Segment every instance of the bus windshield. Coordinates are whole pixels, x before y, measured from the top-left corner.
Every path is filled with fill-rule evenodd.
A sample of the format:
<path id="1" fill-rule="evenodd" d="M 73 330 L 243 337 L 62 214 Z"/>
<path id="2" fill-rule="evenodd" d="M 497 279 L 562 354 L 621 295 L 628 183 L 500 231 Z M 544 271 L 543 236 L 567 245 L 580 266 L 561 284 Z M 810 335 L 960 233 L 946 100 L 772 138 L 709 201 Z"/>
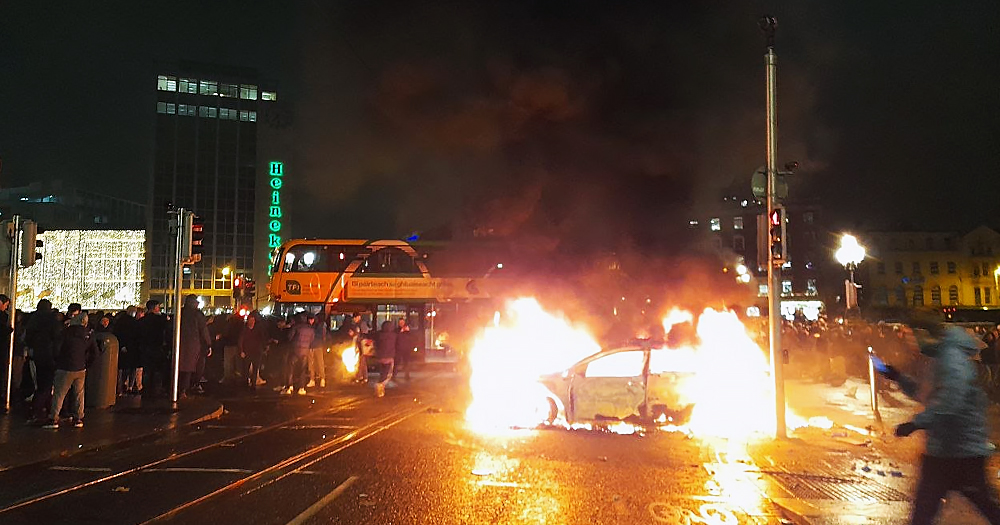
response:
<path id="1" fill-rule="evenodd" d="M 305 244 L 293 246 L 286 251 L 282 261 L 276 261 L 276 267 L 280 265 L 280 271 L 290 273 L 301 272 L 324 273 L 337 273 L 342 271 L 363 252 L 367 251 L 364 247 L 358 246 L 328 245 L 310 245 Z"/>

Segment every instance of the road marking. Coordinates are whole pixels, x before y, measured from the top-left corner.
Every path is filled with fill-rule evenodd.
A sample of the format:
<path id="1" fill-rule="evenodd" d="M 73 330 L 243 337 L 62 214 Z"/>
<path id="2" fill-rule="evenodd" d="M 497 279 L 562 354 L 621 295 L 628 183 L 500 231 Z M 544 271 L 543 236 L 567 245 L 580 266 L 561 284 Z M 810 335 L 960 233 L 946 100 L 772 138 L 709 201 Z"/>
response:
<path id="1" fill-rule="evenodd" d="M 477 485 L 484 486 L 502 487 L 515 488 L 528 488 L 532 485 L 513 482 L 494 481 L 488 480 L 477 481 Z"/>
<path id="2" fill-rule="evenodd" d="M 296 425 L 292 426 L 287 426 L 283 428 L 294 430 L 323 429 L 338 429 L 355 430 L 360 427 L 355 426 L 345 425 Z"/>
<path id="3" fill-rule="evenodd" d="M 144 472 L 180 472 L 203 473 L 232 473 L 245 474 L 254 473 L 254 470 L 229 468 L 208 468 L 186 467 L 169 467 L 167 468 L 154 468 L 144 469 Z"/>
<path id="4" fill-rule="evenodd" d="M 247 430 L 255 430 L 263 428 L 261 425 L 246 425 L 242 426 L 238 425 L 224 425 L 212 424 L 210 425 L 204 425 L 204 428 L 211 429 L 224 429 Z"/>
<path id="5" fill-rule="evenodd" d="M 69 471 L 92 472 L 110 472 L 113 470 L 110 468 L 98 467 L 84 467 L 62 466 L 53 466 L 48 468 L 49 470 L 60 471 Z"/>
<path id="6" fill-rule="evenodd" d="M 338 497 L 355 482 L 359 479 L 357 476 L 351 476 L 325 496 L 319 500 L 297 516 L 287 523 L 289 525 L 301 525 Z"/>

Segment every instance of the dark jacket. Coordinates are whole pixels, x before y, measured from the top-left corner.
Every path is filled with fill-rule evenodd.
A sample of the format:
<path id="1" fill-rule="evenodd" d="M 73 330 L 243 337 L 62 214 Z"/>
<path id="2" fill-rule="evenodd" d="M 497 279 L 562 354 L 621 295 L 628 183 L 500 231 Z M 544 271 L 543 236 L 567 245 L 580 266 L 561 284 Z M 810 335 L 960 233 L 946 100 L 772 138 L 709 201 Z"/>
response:
<path id="1" fill-rule="evenodd" d="M 198 363 L 203 351 L 207 352 L 211 345 L 212 340 L 209 334 L 205 315 L 195 306 L 187 305 L 181 311 L 181 331 L 179 370 L 185 372 L 193 372 L 197 370 Z"/>
<path id="2" fill-rule="evenodd" d="M 39 366 L 55 366 L 55 356 L 57 352 L 59 342 L 63 329 L 63 324 L 57 320 L 55 312 L 50 309 L 40 309 L 32 314 L 26 328 L 25 340 L 27 345 L 32 351 L 32 358 Z"/>
<path id="3" fill-rule="evenodd" d="M 252 360 L 256 361 L 260 359 L 270 338 L 266 329 L 262 321 L 257 321 L 253 330 L 245 325 L 239 337 L 238 345 L 240 352 L 244 354 Z"/>
<path id="4" fill-rule="evenodd" d="M 379 331 L 375 335 L 375 349 L 376 357 L 380 359 L 391 359 L 395 357 L 399 333 L 392 329 Z"/>
<path id="5" fill-rule="evenodd" d="M 314 326 L 310 325 L 306 322 L 298 322 L 289 330 L 289 340 L 292 344 L 292 348 L 295 353 L 300 355 L 307 354 L 315 338 L 315 331 Z"/>
<path id="6" fill-rule="evenodd" d="M 92 332 L 89 328 L 79 325 L 68 326 L 64 331 L 60 348 L 55 360 L 57 369 L 68 371 L 79 371 L 84 370 L 93 363 L 98 351 L 97 344 Z"/>
<path id="7" fill-rule="evenodd" d="M 167 356 L 165 345 L 167 338 L 167 332 L 168 320 L 166 315 L 149 313 L 137 321 L 138 338 L 137 338 L 140 349 L 140 363 L 144 366 L 150 366 L 160 364 Z"/>

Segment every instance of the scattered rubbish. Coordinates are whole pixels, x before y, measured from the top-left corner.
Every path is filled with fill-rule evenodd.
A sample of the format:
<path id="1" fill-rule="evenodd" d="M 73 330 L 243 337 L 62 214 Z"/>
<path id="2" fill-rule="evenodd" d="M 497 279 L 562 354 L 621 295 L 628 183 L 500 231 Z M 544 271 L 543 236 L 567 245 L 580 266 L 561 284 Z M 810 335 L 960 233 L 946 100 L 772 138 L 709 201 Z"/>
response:
<path id="1" fill-rule="evenodd" d="M 875 472 L 880 476 L 886 476 L 886 472 L 882 470 L 879 470 Z"/>
<path id="2" fill-rule="evenodd" d="M 111 490 L 114 492 L 129 492 L 131 488 L 123 486 L 122 486 L 118 486 L 114 488 Z"/>
<path id="3" fill-rule="evenodd" d="M 363 493 L 359 495 L 359 505 L 366 507 L 372 507 L 377 506 L 375 502 L 368 499 L 368 494 Z"/>
<path id="4" fill-rule="evenodd" d="M 903 473 L 900 471 L 896 470 L 891 472 L 892 477 L 896 477 L 899 478 L 903 477 Z M 1000 477 L 1000 473 L 998 473 L 998 477 Z"/>
<path id="5" fill-rule="evenodd" d="M 605 462 L 608 461 L 608 457 L 606 456 L 601 456 L 597 458 L 599 459 L 598 460 Z"/>
<path id="6" fill-rule="evenodd" d="M 83 445 L 84 444 L 78 444 L 78 448 L 81 449 L 82 449 Z"/>
<path id="7" fill-rule="evenodd" d="M 871 472 L 872 470 L 872 468 L 866 465 L 860 469 L 865 472 Z"/>

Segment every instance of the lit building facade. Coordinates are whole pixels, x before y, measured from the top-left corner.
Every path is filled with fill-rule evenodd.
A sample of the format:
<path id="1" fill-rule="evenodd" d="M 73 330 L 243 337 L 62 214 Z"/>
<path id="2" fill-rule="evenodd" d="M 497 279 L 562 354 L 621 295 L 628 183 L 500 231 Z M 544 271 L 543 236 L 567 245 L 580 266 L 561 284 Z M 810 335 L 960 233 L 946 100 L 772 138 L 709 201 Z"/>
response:
<path id="1" fill-rule="evenodd" d="M 174 238 L 168 227 L 167 204 L 191 210 L 204 221 L 203 260 L 184 269 L 182 293 L 200 295 L 206 306 L 225 307 L 232 305 L 231 281 L 233 275 L 252 275 L 268 255 L 258 249 L 266 234 L 259 231 L 261 214 L 269 209 L 259 204 L 258 193 L 268 167 L 266 160 L 258 157 L 258 120 L 277 99 L 277 92 L 260 83 L 254 70 L 181 63 L 174 66 L 162 66 L 156 79 L 157 96 L 154 164 L 151 175 L 149 223 L 149 296 L 162 299 L 171 295 L 174 258 Z"/>
<path id="2" fill-rule="evenodd" d="M 874 307 L 915 308 L 934 308 L 947 307 L 993 309 L 1000 308 L 1000 290 L 997 283 L 1000 278 L 1000 233 L 986 226 L 981 226 L 965 234 L 957 232 L 871 232 L 863 236 L 861 243 L 868 249 L 868 255 L 863 263 L 862 294 L 865 303 Z"/>
<path id="3" fill-rule="evenodd" d="M 141 292 L 144 281 L 144 269 L 146 236 L 144 230 L 50 230 L 38 235 L 43 245 L 37 250 L 43 257 L 35 264 L 18 272 L 16 303 L 21 310 L 33 310 L 39 299 L 48 299 L 57 308 L 63 310 L 71 303 L 80 303 L 84 309 L 117 310 L 143 303 Z"/>

